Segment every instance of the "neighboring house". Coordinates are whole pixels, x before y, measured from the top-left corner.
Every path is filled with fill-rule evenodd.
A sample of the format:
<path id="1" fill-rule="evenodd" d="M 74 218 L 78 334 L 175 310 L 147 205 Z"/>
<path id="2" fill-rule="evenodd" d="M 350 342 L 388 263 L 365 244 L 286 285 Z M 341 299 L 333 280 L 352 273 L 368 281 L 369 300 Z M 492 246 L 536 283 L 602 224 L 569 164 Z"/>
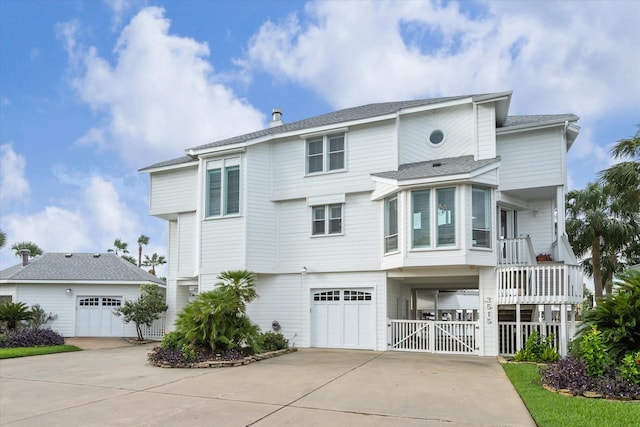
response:
<path id="1" fill-rule="evenodd" d="M 140 284 L 157 284 L 164 288 L 165 282 L 112 253 L 45 253 L 30 259 L 25 253 L 21 264 L 0 271 L 0 298 L 16 302 L 22 302 L 30 306 L 39 304 L 45 312 L 54 314 L 58 317 L 45 325 L 67 337 L 88 336 L 137 337 L 134 323 L 124 324 L 121 317 L 113 316 L 113 310 L 122 305 L 125 300 L 138 298 Z"/>
<path id="2" fill-rule="evenodd" d="M 556 333 L 558 348 L 565 353 L 573 307 L 582 301 L 582 276 L 565 234 L 564 207 L 567 179 L 566 156 L 579 131 L 574 114 L 523 116 L 508 116 L 511 92 L 373 104 L 341 110 L 284 125 L 277 109 L 269 128 L 189 149 L 185 156 L 141 169 L 150 175 L 150 214 L 168 221 L 169 242 L 167 295 L 169 323 L 187 303 L 192 293 L 214 289 L 219 272 L 244 268 L 256 273 L 259 298 L 247 308 L 252 320 L 266 331 L 277 321 L 283 334 L 298 346 L 385 350 L 396 349 L 487 355 L 512 354 L 533 330 Z M 550 254 L 553 262 L 537 263 L 536 254 Z M 562 314 L 552 323 L 552 307 Z"/>

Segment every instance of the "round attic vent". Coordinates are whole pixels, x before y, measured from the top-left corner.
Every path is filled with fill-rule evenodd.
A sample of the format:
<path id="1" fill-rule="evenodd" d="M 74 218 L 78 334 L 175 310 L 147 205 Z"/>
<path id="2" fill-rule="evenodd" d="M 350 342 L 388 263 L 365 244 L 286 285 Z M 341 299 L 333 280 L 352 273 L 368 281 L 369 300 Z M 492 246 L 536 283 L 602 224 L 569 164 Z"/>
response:
<path id="1" fill-rule="evenodd" d="M 432 131 L 430 135 L 429 140 L 431 144 L 436 145 L 440 144 L 443 140 L 444 138 L 444 134 L 441 130 L 437 129 L 433 131 Z"/>

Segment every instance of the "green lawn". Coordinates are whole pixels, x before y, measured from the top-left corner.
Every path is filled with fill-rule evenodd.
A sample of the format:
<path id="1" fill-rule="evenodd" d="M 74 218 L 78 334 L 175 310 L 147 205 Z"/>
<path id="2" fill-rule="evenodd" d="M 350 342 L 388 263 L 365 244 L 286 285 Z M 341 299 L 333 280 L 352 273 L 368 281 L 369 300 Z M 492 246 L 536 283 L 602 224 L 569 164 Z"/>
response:
<path id="1" fill-rule="evenodd" d="M 56 346 L 26 347 L 10 348 L 4 348 L 0 349 L 0 359 L 14 358 L 19 357 L 31 356 L 76 351 L 80 351 L 81 349 L 72 345 L 58 345 Z"/>
<path id="2" fill-rule="evenodd" d="M 541 386 L 539 379 L 538 366 L 530 364 L 502 364 L 504 370 L 518 392 L 538 426 L 545 427 L 566 426 L 570 427 L 579 426 L 583 427 L 598 426 L 634 427 L 640 425 L 640 401 L 626 402 L 598 399 L 590 399 L 579 397 L 569 397 L 548 391 Z"/>

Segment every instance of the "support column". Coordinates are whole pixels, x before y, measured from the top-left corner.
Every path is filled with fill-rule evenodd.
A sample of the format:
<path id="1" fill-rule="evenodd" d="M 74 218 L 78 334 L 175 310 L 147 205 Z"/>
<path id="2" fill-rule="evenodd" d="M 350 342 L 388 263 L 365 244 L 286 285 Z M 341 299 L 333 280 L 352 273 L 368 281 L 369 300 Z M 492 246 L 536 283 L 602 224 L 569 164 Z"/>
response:
<path id="1" fill-rule="evenodd" d="M 568 341 L 567 332 L 567 315 L 566 304 L 560 304 L 560 324 L 559 351 L 561 356 L 563 357 L 567 355 L 567 345 Z"/>
<path id="2" fill-rule="evenodd" d="M 517 303 L 516 306 L 516 314 L 515 312 L 516 318 L 516 351 L 519 351 L 522 347 L 522 341 L 521 320 L 521 316 L 520 303 Z"/>

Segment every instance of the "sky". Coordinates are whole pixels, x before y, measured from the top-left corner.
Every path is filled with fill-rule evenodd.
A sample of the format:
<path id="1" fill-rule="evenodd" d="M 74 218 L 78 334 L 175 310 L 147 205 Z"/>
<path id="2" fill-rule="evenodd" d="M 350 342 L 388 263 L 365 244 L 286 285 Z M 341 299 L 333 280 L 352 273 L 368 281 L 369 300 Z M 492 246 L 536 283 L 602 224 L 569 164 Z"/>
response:
<path id="1" fill-rule="evenodd" d="M 167 223 L 148 214 L 149 176 L 137 171 L 154 163 L 182 156 L 185 149 L 267 127 L 273 107 L 282 109 L 285 123 L 348 107 L 371 103 L 513 90 L 510 114 L 577 114 L 582 131 L 568 155 L 569 189 L 578 189 L 595 180 L 598 172 L 614 163 L 608 153 L 613 143 L 635 135 L 640 119 L 640 2 L 634 1 L 308 1 L 252 1 L 0 0 L 0 229 L 7 234 L 7 244 L 0 252 L 0 270 L 20 262 L 9 248 L 15 241 L 33 241 L 47 252 L 105 252 L 117 237 L 126 242 L 135 256 L 138 236 L 145 234 L 151 239 L 144 253 L 166 255 Z"/>

